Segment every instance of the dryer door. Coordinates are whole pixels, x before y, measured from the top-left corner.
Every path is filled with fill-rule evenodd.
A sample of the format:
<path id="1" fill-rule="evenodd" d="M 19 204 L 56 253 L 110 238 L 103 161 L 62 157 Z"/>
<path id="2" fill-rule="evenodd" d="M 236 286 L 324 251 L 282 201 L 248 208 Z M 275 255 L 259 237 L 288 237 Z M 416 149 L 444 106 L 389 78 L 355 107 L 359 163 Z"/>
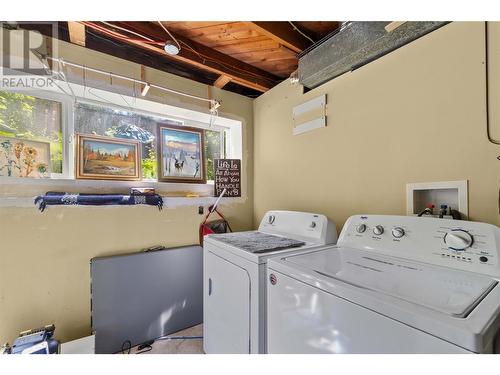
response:
<path id="1" fill-rule="evenodd" d="M 215 354 L 245 354 L 250 352 L 250 279 L 246 270 L 206 250 L 205 254 L 204 285 L 204 349 L 206 353 Z"/>

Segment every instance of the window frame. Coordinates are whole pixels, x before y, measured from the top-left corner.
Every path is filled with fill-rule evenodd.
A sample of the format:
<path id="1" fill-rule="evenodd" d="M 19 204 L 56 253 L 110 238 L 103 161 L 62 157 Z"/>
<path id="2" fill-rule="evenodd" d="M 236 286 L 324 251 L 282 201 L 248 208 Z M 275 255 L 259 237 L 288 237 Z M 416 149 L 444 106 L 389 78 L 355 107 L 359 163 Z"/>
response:
<path id="1" fill-rule="evenodd" d="M 61 103 L 61 127 L 63 138 L 63 154 L 62 173 L 51 173 L 50 178 L 31 181 L 27 178 L 0 176 L 0 180 L 11 183 L 44 184 L 50 180 L 49 184 L 67 181 L 82 181 L 75 179 L 75 104 L 79 103 L 122 110 L 153 117 L 180 122 L 184 126 L 196 127 L 206 130 L 219 131 L 221 139 L 221 155 L 242 159 L 242 121 L 224 117 L 218 117 L 213 125 L 191 117 L 203 118 L 208 116 L 206 113 L 160 103 L 155 101 L 142 98 L 132 97 L 106 90 L 99 89 L 72 83 L 57 83 L 70 87 L 74 93 L 74 97 L 60 92 L 57 88 L 44 90 L 36 89 L 22 89 L 2 88 L 1 90 L 29 95 L 37 98 L 55 101 Z M 134 184 L 153 184 L 158 187 L 163 186 L 186 185 L 181 183 L 163 182 L 153 179 L 141 179 Z M 130 181 L 105 181 L 107 185 L 113 186 L 130 185 Z M 124 97 L 133 101 L 134 106 L 127 107 L 117 103 L 125 101 Z M 91 94 L 90 90 L 104 95 L 99 95 L 100 100 L 87 97 Z M 84 184 L 91 183 L 102 186 L 103 180 L 88 180 Z M 158 112 L 142 108 L 142 106 L 157 108 Z M 209 180 L 206 184 L 188 184 L 191 185 L 213 185 L 213 181 Z M 168 113 L 172 109 L 179 112 L 181 116 Z M 222 125 L 217 122 L 226 123 Z"/>

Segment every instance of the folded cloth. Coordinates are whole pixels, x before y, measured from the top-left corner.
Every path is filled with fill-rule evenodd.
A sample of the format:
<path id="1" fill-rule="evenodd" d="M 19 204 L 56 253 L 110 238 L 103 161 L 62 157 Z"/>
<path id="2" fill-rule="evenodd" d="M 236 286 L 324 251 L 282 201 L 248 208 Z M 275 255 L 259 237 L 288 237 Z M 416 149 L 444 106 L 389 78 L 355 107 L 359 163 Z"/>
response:
<path id="1" fill-rule="evenodd" d="M 161 196 L 157 194 L 151 195 L 133 195 L 111 194 L 76 194 L 60 192 L 47 192 L 45 196 L 37 196 L 34 201 L 34 202 L 42 213 L 48 205 L 136 205 L 141 204 L 157 206 L 160 211 L 163 207 L 163 200 Z"/>

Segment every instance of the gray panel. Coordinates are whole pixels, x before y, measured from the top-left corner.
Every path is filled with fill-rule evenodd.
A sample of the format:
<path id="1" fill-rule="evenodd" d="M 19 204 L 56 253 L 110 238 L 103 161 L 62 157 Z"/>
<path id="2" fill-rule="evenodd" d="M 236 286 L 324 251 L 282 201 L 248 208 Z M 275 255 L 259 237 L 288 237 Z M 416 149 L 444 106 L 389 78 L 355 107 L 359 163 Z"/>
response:
<path id="1" fill-rule="evenodd" d="M 201 323 L 203 318 L 203 249 L 199 246 L 194 245 L 165 250 L 117 256 L 96 258 L 91 260 L 92 296 L 92 328 L 96 335 L 95 353 L 115 353 L 120 351 L 124 342 L 129 339 L 133 346 Z"/>

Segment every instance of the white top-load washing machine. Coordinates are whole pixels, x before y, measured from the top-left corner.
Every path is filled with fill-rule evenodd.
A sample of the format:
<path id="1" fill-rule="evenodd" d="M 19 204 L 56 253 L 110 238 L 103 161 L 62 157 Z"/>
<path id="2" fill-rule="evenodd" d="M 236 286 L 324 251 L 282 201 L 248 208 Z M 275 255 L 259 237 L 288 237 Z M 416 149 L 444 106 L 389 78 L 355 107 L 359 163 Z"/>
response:
<path id="1" fill-rule="evenodd" d="M 269 211 L 263 218 L 257 231 L 242 232 L 208 235 L 204 241 L 204 352 L 209 353 L 265 353 L 266 283 L 266 263 L 269 258 L 285 254 L 295 253 L 336 242 L 337 236 L 335 225 L 323 215 L 311 213 L 284 211 Z"/>
<path id="2" fill-rule="evenodd" d="M 342 231 L 337 245 L 301 254 L 276 258 L 268 261 L 268 303 L 267 348 L 270 353 L 491 353 L 500 351 L 500 264 L 500 228 L 490 224 L 442 219 L 395 216 L 360 215 L 349 218 Z"/>

